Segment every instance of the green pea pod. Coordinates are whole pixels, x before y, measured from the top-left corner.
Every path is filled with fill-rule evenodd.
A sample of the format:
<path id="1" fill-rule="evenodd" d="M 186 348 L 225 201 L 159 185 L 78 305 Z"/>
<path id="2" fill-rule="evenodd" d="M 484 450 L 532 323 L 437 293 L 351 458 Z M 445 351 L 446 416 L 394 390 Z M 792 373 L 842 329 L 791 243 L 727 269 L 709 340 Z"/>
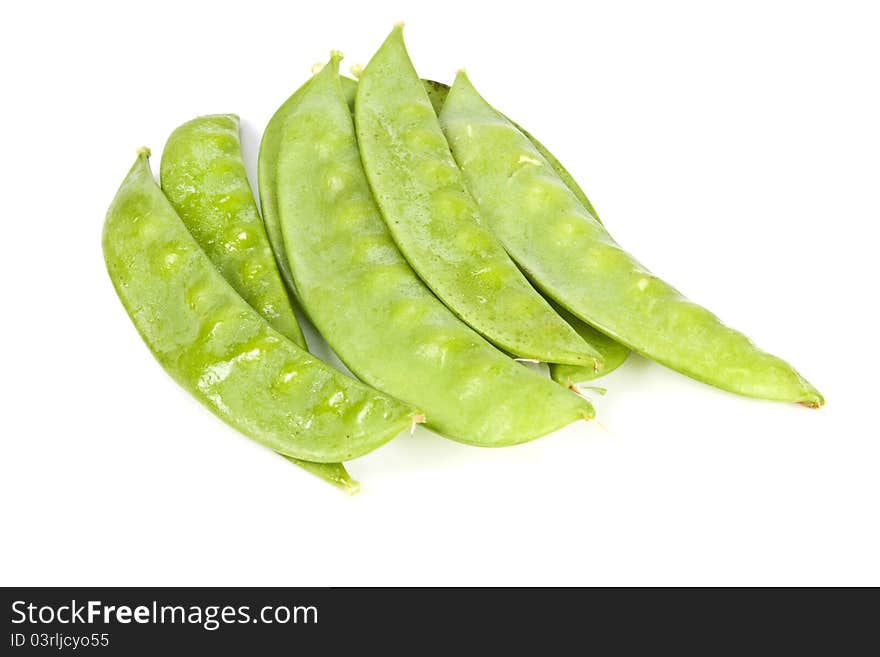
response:
<path id="1" fill-rule="evenodd" d="M 445 103 L 440 118 L 453 153 L 474 195 L 482 200 L 481 209 L 502 243 L 535 284 L 574 315 L 627 346 L 675 370 L 728 391 L 752 397 L 797 402 L 814 407 L 822 406 L 823 397 L 786 362 L 757 348 L 746 336 L 728 327 L 707 310 L 691 302 L 666 283 L 651 274 L 620 247 L 564 183 L 528 138 L 477 93 L 463 72 L 459 73 Z"/>
<path id="2" fill-rule="evenodd" d="M 376 206 L 362 166 L 352 119 L 336 72 L 338 55 L 310 83 L 287 118 L 279 150 L 277 199 L 284 243 L 302 306 L 331 347 L 357 376 L 374 386 L 425 409 L 429 427 L 453 439 L 481 446 L 509 445 L 537 438 L 577 419 L 593 417 L 592 405 L 505 356 L 462 322 L 433 295 L 400 254 Z"/>
<path id="3" fill-rule="evenodd" d="M 476 203 L 467 192 L 462 176 L 451 155 L 427 94 L 406 53 L 401 27 L 397 25 L 369 63 L 359 81 L 355 105 L 356 131 L 366 174 L 379 207 L 394 240 L 416 273 L 456 315 L 500 348 L 522 358 L 591 366 L 602 359 L 600 354 L 583 341 L 573 329 L 559 317 L 523 275 L 482 220 Z"/>
<path id="4" fill-rule="evenodd" d="M 170 135 L 163 151 L 160 168 L 160 178 L 163 191 L 193 236 L 232 287 L 280 333 L 305 349 L 305 340 L 288 299 L 249 185 L 241 153 L 237 115 L 214 115 L 199 117 L 180 126 Z"/>
<path id="5" fill-rule="evenodd" d="M 108 272 L 119 297 L 143 339 L 163 368 L 183 387 L 220 418 L 249 437 L 286 456 L 314 462 L 342 462 L 370 452 L 395 436 L 411 424 L 416 413 L 412 407 L 366 386 L 328 367 L 276 331 L 235 292 L 200 248 L 153 179 L 148 162 L 148 151 L 143 148 L 108 210 L 103 233 L 103 251 Z"/>
<path id="6" fill-rule="evenodd" d="M 170 136 L 163 151 L 160 169 L 160 178 L 163 191 L 190 232 L 230 285 L 280 333 L 303 348 L 307 347 L 277 267 L 249 185 L 241 153 L 238 116 L 233 115 L 201 116 L 180 126 Z M 307 464 L 296 459 L 288 459 L 324 480 L 348 492 L 357 491 L 358 485 L 340 464 Z"/>

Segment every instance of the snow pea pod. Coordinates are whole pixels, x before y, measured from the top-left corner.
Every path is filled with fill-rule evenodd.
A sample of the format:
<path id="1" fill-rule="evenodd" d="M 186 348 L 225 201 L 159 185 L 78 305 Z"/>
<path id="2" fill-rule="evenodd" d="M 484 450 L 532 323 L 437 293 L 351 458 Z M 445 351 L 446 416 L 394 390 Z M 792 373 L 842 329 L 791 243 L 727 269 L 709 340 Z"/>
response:
<path id="1" fill-rule="evenodd" d="M 317 462 L 339 462 L 360 456 L 384 444 L 412 423 L 414 408 L 352 379 L 325 365 L 276 331 L 235 292 L 200 248 L 153 179 L 148 162 L 149 151 L 142 149 L 107 212 L 102 241 L 106 267 L 120 300 L 148 347 L 165 370 L 183 387 L 220 418 L 249 437 L 286 456 Z"/>
<path id="2" fill-rule="evenodd" d="M 742 395 L 773 400 L 798 402 L 816 408 L 824 403 L 820 393 L 784 361 L 757 348 L 745 335 L 724 325 L 714 314 L 683 297 L 678 291 L 655 276 L 621 248 L 564 183 L 530 141 L 477 93 L 464 73 L 460 71 L 439 116 L 454 155 L 474 196 L 479 199 L 482 212 L 503 244 L 535 284 L 574 315 L 627 346 L 660 363 L 703 382 Z"/>
<path id="3" fill-rule="evenodd" d="M 192 235 L 231 286 L 281 334 L 306 349 L 306 343 L 288 299 L 248 182 L 241 153 L 237 115 L 214 115 L 199 117 L 180 126 L 169 137 L 163 151 L 160 167 L 160 180 L 163 191 Z"/>
<path id="4" fill-rule="evenodd" d="M 426 411 L 428 427 L 455 440 L 481 446 L 509 445 L 537 438 L 577 419 L 593 417 L 591 404 L 508 358 L 462 322 L 432 294 L 400 254 L 376 206 L 362 166 L 352 118 L 338 78 L 338 54 L 313 80 L 287 119 L 280 145 L 277 171 L 279 214 L 287 255 L 302 307 L 343 362 L 361 379 Z"/>
<path id="5" fill-rule="evenodd" d="M 234 115 L 201 116 L 178 127 L 167 140 L 161 159 L 160 178 L 163 191 L 192 235 L 230 285 L 280 333 L 303 348 L 307 347 L 280 275 L 251 191 L 242 159 L 238 117 Z M 348 492 L 355 492 L 359 487 L 341 464 L 311 464 L 287 457 L 291 461 L 326 481 Z"/>
<path id="6" fill-rule="evenodd" d="M 600 354 L 589 346 L 553 310 L 527 280 L 483 221 L 452 157 L 427 94 L 406 52 L 401 27 L 397 25 L 366 67 L 359 81 L 355 105 L 356 131 L 366 174 L 390 233 L 411 266 L 439 298 L 464 321 L 496 345 L 516 356 L 543 361 L 587 365 L 601 360 Z"/>

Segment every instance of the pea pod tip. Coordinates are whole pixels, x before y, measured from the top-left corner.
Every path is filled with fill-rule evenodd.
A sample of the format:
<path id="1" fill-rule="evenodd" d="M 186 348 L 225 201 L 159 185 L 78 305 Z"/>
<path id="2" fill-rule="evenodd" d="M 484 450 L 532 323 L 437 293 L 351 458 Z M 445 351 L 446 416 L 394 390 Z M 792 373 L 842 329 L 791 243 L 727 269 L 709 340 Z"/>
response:
<path id="1" fill-rule="evenodd" d="M 151 154 L 150 147 L 142 146 L 135 151 L 138 157 L 150 158 Z"/>

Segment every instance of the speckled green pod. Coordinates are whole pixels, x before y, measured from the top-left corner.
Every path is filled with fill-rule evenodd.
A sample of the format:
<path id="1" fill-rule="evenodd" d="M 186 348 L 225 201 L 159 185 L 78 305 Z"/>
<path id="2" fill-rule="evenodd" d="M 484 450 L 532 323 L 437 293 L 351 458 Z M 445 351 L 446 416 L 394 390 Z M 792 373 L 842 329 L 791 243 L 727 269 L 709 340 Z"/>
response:
<path id="1" fill-rule="evenodd" d="M 684 298 L 679 292 L 652 274 L 616 243 L 565 184 L 528 138 L 478 94 L 464 74 L 460 72 L 444 104 L 440 120 L 455 157 L 482 212 L 503 244 L 534 283 L 563 307 L 621 343 L 673 369 L 720 388 L 746 396 L 821 406 L 823 397 L 786 362 L 757 348 L 746 336 L 724 325 L 714 314 Z"/>
<path id="2" fill-rule="evenodd" d="M 414 408 L 339 373 L 323 363 L 277 332 L 233 290 L 195 241 L 153 179 L 144 148 L 122 184 L 107 213 L 103 234 L 103 248 L 107 269 L 119 297 L 143 339 L 163 368 L 183 387 L 220 418 L 249 437 L 286 456 L 317 462 L 342 462 L 370 452 L 409 427 L 416 412 Z"/>
<path id="3" fill-rule="evenodd" d="M 485 224 L 450 153 L 428 95 L 410 61 L 399 26 L 394 29 L 367 66 L 359 80 L 355 106 L 356 129 L 366 175 L 390 233 L 409 263 L 426 284 L 456 315 L 500 348 L 517 356 L 542 361 L 589 365 L 601 359 L 532 287 Z"/>
<path id="4" fill-rule="evenodd" d="M 163 191 L 192 235 L 230 285 L 280 333 L 303 348 L 307 347 L 280 275 L 250 188 L 241 153 L 238 116 L 229 114 L 198 117 L 180 126 L 169 137 L 162 154 L 160 176 Z M 311 464 L 287 457 L 294 463 L 347 492 L 357 491 L 358 486 L 341 464 Z"/>
<path id="5" fill-rule="evenodd" d="M 335 352 L 359 378 L 426 411 L 428 427 L 456 440 L 482 446 L 508 445 L 534 439 L 580 418 L 593 417 L 592 405 L 505 356 L 462 322 L 433 295 L 402 257 L 380 216 L 363 171 L 351 116 L 342 92 L 334 60 L 316 76 L 289 115 L 280 144 L 277 173 L 279 213 L 288 259 L 302 306 Z"/>
<path id="6" fill-rule="evenodd" d="M 238 116 L 229 114 L 199 117 L 180 126 L 169 137 L 163 151 L 160 167 L 160 180 L 163 191 L 192 235 L 231 286 L 280 333 L 305 349 L 306 344 L 285 290 L 249 185 L 241 153 Z"/>

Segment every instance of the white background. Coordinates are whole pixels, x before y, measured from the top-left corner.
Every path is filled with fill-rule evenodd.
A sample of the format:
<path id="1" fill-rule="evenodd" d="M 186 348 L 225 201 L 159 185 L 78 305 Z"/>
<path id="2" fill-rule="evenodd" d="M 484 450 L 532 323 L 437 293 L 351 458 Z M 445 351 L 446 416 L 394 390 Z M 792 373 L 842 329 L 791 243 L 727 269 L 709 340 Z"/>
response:
<path id="1" fill-rule="evenodd" d="M 880 584 L 877 273 L 880 155 L 877 16 L 870 3 L 828 2 L 635 3 L 319 2 L 178 2 L 6 3 L 1 11 L 2 111 L 2 417 L 0 583 L 7 585 L 718 584 Z M 275 109 L 335 47 L 346 53 L 345 64 L 365 63 L 395 21 L 403 19 L 413 61 L 423 76 L 448 81 L 462 65 L 488 99 L 539 137 L 575 174 L 617 239 L 660 275 L 793 364 L 825 394 L 828 406 L 820 411 L 736 398 L 635 357 L 603 382 L 610 392 L 595 402 L 604 430 L 583 423 L 526 446 L 492 451 L 458 445 L 421 430 L 351 464 L 363 492 L 350 499 L 229 429 L 175 386 L 151 357 L 119 304 L 104 270 L 99 238 L 104 214 L 139 145 L 152 146 L 155 170 L 165 138 L 175 126 L 201 113 L 238 112 L 252 176 L 260 132 Z"/>

